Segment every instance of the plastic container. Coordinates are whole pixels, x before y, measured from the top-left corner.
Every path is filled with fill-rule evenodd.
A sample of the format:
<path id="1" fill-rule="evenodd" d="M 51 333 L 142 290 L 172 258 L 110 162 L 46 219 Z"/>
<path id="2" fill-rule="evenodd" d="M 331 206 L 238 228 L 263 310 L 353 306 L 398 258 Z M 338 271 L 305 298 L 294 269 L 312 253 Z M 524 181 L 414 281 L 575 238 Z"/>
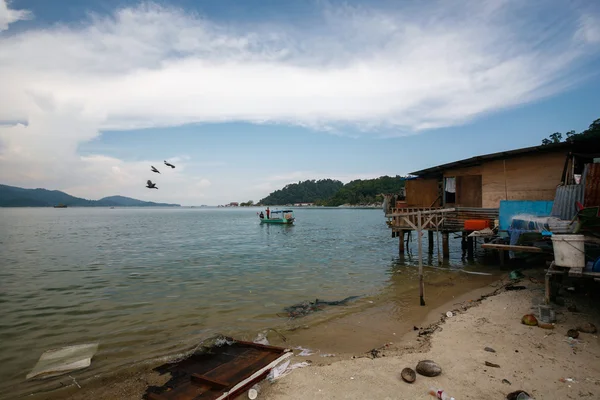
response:
<path id="1" fill-rule="evenodd" d="M 490 227 L 490 221 L 488 220 L 481 220 L 473 219 L 471 220 L 465 220 L 464 225 L 464 229 L 468 231 L 477 231 L 485 229 Z"/>
<path id="2" fill-rule="evenodd" d="M 556 322 L 556 316 L 555 311 L 551 306 L 545 305 L 540 305 L 538 306 L 539 318 L 540 320 L 545 323 L 552 323 Z"/>
<path id="3" fill-rule="evenodd" d="M 433 396 L 438 399 L 445 400 L 455 400 L 454 398 L 449 395 L 442 389 L 440 389 L 430 388 L 428 392 L 431 396 Z"/>
<path id="4" fill-rule="evenodd" d="M 573 268 L 585 268 L 585 258 L 584 235 L 562 235 L 554 234 L 552 237 L 555 263 L 557 266 Z"/>

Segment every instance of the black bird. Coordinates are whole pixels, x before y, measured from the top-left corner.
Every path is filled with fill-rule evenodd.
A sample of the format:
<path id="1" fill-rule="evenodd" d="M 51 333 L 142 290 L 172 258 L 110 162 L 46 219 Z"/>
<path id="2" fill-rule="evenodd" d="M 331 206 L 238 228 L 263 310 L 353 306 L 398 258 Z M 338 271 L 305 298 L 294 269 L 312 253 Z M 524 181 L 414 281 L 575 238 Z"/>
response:
<path id="1" fill-rule="evenodd" d="M 151 170 L 156 173 L 160 173 L 159 174 L 161 173 L 153 166 L 151 166 Z"/>
<path id="2" fill-rule="evenodd" d="M 165 159 L 164 164 L 172 168 L 175 168 L 175 166 L 169 163 L 168 163 Z"/>
<path id="3" fill-rule="evenodd" d="M 158 189 L 158 187 L 156 187 L 156 183 L 152 183 L 152 181 L 150 180 L 147 181 L 147 185 L 146 187 L 150 189 Z"/>

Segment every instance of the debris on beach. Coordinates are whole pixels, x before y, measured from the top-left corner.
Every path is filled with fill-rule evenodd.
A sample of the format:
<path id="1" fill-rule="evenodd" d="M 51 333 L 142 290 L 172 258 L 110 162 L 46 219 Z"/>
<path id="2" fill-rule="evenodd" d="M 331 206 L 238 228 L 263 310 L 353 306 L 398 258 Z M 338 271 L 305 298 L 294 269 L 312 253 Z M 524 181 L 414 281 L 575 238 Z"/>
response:
<path id="1" fill-rule="evenodd" d="M 285 376 L 292 372 L 294 369 L 306 367 L 311 365 L 311 361 L 304 361 L 299 363 L 295 363 L 290 365 L 290 359 L 272 369 L 270 373 L 267 376 L 267 381 L 272 382 Z"/>
<path id="2" fill-rule="evenodd" d="M 502 383 L 506 384 L 511 385 L 511 382 L 506 379 L 502 379 Z"/>
<path id="3" fill-rule="evenodd" d="M 290 318 L 296 318 L 305 316 L 313 312 L 322 310 L 326 306 L 334 306 L 345 305 L 349 302 L 358 298 L 360 296 L 351 296 L 339 301 L 328 301 L 317 299 L 314 302 L 310 301 L 306 301 L 299 303 L 295 304 L 284 309 L 287 313 Z"/>
<path id="4" fill-rule="evenodd" d="M 498 368 L 500 368 L 500 365 L 486 361 L 485 360 L 485 365 L 489 367 Z"/>
<path id="5" fill-rule="evenodd" d="M 301 350 L 301 352 L 296 356 L 301 356 L 306 357 L 314 354 L 314 351 L 311 350 L 307 348 L 304 348 L 300 346 L 299 346 L 294 349 Z"/>
<path id="6" fill-rule="evenodd" d="M 171 361 L 153 369 L 161 375 L 169 374 L 170 378 L 163 386 L 148 386 L 143 396 L 146 400 L 160 398 L 166 400 L 202 398 L 208 400 L 213 400 L 225 398 L 235 398 L 253 387 L 258 392 L 255 385 L 274 371 L 282 363 L 289 365 L 289 360 L 284 361 L 293 355 L 292 351 L 284 348 L 250 342 L 235 340 L 229 337 L 220 336 L 215 339 L 208 339 L 194 349 L 193 353 L 186 357 L 175 362 Z"/>
<path id="7" fill-rule="evenodd" d="M 534 326 L 538 325 L 538 322 L 536 317 L 532 314 L 527 314 L 522 317 L 522 323 L 529 326 Z"/>
<path id="8" fill-rule="evenodd" d="M 567 332 L 567 336 L 573 338 L 573 339 L 577 339 L 579 336 L 579 331 L 575 329 L 569 329 Z"/>
<path id="9" fill-rule="evenodd" d="M 553 329 L 555 328 L 554 324 L 550 323 L 538 322 L 538 327 L 545 329 Z"/>
<path id="10" fill-rule="evenodd" d="M 406 367 L 408 368 L 404 368 L 401 372 L 401 377 L 405 382 L 409 383 L 413 383 L 416 379 L 416 374 L 414 370 L 410 368 Z"/>
<path id="11" fill-rule="evenodd" d="M 597 332 L 597 329 L 595 325 L 591 323 L 587 322 L 589 323 L 585 323 L 582 325 L 577 327 L 577 330 L 580 332 L 593 334 Z"/>
<path id="12" fill-rule="evenodd" d="M 266 333 L 262 332 L 259 332 L 253 342 L 254 343 L 265 345 L 269 345 L 269 342 L 266 336 Z"/>
<path id="13" fill-rule="evenodd" d="M 62 348 L 49 350 L 43 353 L 35 366 L 31 372 L 27 374 L 26 379 L 30 379 L 34 378 L 43 379 L 57 376 L 65 374 L 69 372 L 89 367 L 91 364 L 91 360 L 97 351 L 99 344 L 94 342 L 93 344 L 84 344 L 64 347 Z"/>
<path id="14" fill-rule="evenodd" d="M 489 347 L 485 347 L 484 349 L 485 351 L 494 353 L 496 352 L 493 348 Z"/>
<path id="15" fill-rule="evenodd" d="M 431 360 L 422 360 L 417 364 L 416 368 L 416 372 L 422 375 L 429 377 L 434 377 L 440 375 L 442 371 L 441 367 L 438 364 Z"/>
<path id="16" fill-rule="evenodd" d="M 526 392 L 522 390 L 518 390 L 508 394 L 506 398 L 508 400 L 515 400 L 528 399 L 532 399 L 530 395 Z M 521 394 L 528 397 L 522 397 L 524 396 L 519 397 Z"/>

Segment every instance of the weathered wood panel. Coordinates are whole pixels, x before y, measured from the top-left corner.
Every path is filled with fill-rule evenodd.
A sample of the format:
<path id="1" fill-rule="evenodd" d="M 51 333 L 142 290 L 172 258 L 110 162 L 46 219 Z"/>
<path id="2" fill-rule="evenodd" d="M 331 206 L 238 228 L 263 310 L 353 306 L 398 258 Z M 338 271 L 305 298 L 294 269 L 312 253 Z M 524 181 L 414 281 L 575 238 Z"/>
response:
<path id="1" fill-rule="evenodd" d="M 458 176 L 477 175 L 481 175 L 482 173 L 482 167 L 479 165 L 475 166 L 474 166 L 463 168 L 452 169 L 445 171 L 444 172 L 444 177 L 454 177 Z"/>
<path id="2" fill-rule="evenodd" d="M 532 155 L 488 162 L 482 165 L 482 207 L 487 208 L 498 208 L 500 200 L 554 200 L 556 188 L 560 183 L 566 154 L 558 152 Z"/>
<path id="3" fill-rule="evenodd" d="M 408 207 L 437 207 L 441 205 L 440 200 L 437 198 L 440 196 L 439 189 L 439 183 L 437 179 L 414 179 L 405 181 L 406 189 L 406 203 Z"/>
<path id="4" fill-rule="evenodd" d="M 464 175 L 456 177 L 456 191 L 457 195 L 456 204 L 457 207 L 482 207 L 482 175 Z"/>

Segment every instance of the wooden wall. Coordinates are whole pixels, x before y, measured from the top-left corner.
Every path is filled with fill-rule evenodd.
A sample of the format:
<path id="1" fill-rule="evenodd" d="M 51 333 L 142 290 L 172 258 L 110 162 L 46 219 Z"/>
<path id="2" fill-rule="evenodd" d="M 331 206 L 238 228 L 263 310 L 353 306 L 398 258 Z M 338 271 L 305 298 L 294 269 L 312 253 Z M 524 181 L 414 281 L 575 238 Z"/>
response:
<path id="1" fill-rule="evenodd" d="M 435 207 L 441 205 L 440 200 L 436 201 L 436 200 L 440 194 L 439 192 L 438 185 L 439 181 L 436 179 L 414 179 L 405 181 L 406 191 L 406 202 L 408 207 Z"/>
<path id="2" fill-rule="evenodd" d="M 534 155 L 529 155 L 505 160 L 506 166 L 506 190 L 505 187 L 504 160 L 499 160 L 485 163 L 482 167 L 483 184 L 483 208 L 498 208 L 500 200 L 506 199 L 506 192 L 509 200 L 554 200 L 556 188 L 560 183 L 566 156 L 565 152 L 557 152 Z"/>

